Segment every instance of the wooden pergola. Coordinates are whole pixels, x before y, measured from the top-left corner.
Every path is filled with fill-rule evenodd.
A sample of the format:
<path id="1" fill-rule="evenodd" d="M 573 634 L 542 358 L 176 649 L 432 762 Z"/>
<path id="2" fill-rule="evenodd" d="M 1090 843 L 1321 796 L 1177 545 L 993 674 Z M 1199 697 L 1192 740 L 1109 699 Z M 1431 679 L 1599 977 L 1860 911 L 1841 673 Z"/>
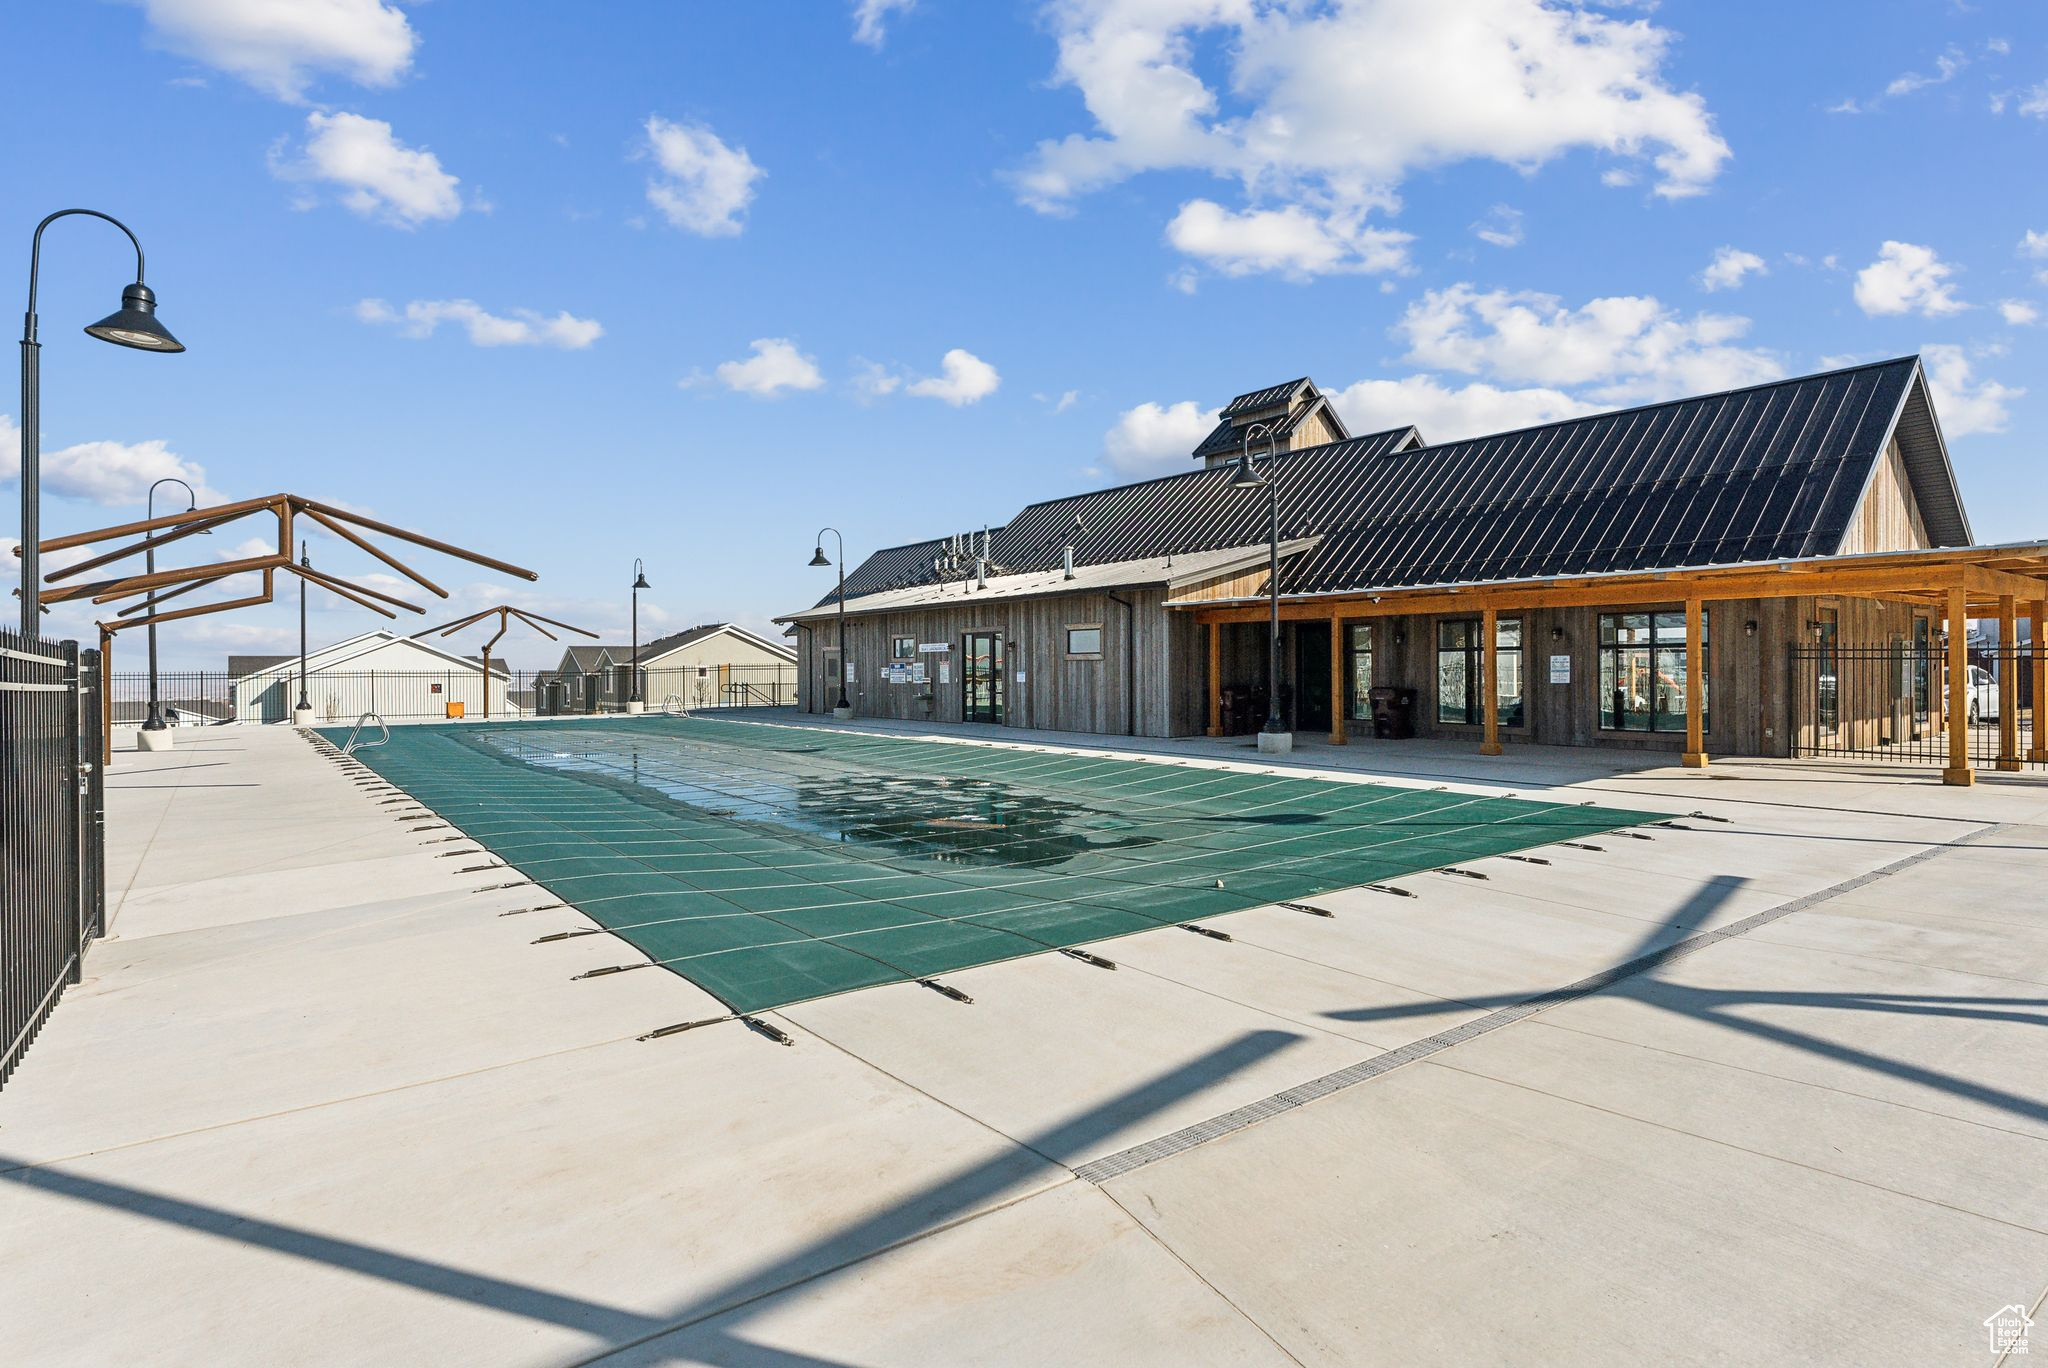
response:
<path id="1" fill-rule="evenodd" d="M 1475 614 L 1482 620 L 1483 679 L 1497 678 L 1497 617 L 1530 609 L 1685 605 L 1688 678 L 1702 678 L 1703 606 L 1711 601 L 1819 596 L 1861 597 L 1940 607 L 1946 618 L 1950 680 L 1968 680 L 1967 621 L 1974 616 L 1999 620 L 2002 643 L 2013 643 L 2022 613 L 2031 623 L 2033 689 L 2038 708 L 2048 697 L 2048 652 L 2042 649 L 2048 609 L 2048 542 L 1808 558 L 1737 565 L 1297 595 L 1280 598 L 1282 620 L 1330 622 L 1332 685 L 1342 672 L 1342 623 L 1348 619 L 1451 613 Z M 1243 580 L 1235 580 L 1231 598 L 1177 598 L 1167 606 L 1191 613 L 1209 629 L 1209 735 L 1222 733 L 1221 625 L 1265 621 L 1271 609 L 1267 597 L 1243 594 Z M 1968 748 L 1968 687 L 1952 682 L 1947 698 L 1948 784 L 1974 783 Z M 2017 769 L 2017 675 L 2005 670 L 2000 679 L 2001 768 Z M 1688 688 L 1684 765 L 1707 766 L 1701 688 Z M 1484 755 L 1501 755 L 1497 689 L 1484 688 Z M 1343 708 L 1332 706 L 1331 744 L 1348 742 Z M 2042 728 L 2036 725 L 2027 760 L 2048 761 Z"/>
<path id="2" fill-rule="evenodd" d="M 282 571 L 359 606 L 395 620 L 394 608 L 424 615 L 423 608 L 369 586 L 313 569 L 292 556 L 296 529 L 308 522 L 350 543 L 440 598 L 450 597 L 447 590 L 373 542 L 365 534 L 377 534 L 530 581 L 539 578 L 533 571 L 338 507 L 295 495 L 283 493 L 53 538 L 38 544 L 43 554 L 134 537 L 141 539 L 45 575 L 44 604 L 81 600 L 104 604 L 141 597 L 109 619 L 98 621 L 102 678 L 110 678 L 113 637 L 121 631 L 237 610 L 272 602 L 276 574 Z M 58 583 L 247 518 L 269 514 L 276 520 L 276 550 L 259 556 L 77 583 Z M 162 603 L 245 573 L 261 576 L 260 592 L 228 600 L 163 610 Z M 103 733 L 111 756 L 111 688 L 101 687 Z"/>
<path id="3" fill-rule="evenodd" d="M 498 605 L 484 609 L 448 624 L 413 634 L 415 639 L 437 633 L 444 638 L 495 615 L 498 620 L 498 629 L 481 647 L 484 682 L 482 718 L 488 721 L 492 649 L 509 629 L 510 620 L 515 618 L 552 641 L 559 639 L 545 628 L 550 626 L 596 639 L 597 633 L 553 620 L 510 605 Z"/>

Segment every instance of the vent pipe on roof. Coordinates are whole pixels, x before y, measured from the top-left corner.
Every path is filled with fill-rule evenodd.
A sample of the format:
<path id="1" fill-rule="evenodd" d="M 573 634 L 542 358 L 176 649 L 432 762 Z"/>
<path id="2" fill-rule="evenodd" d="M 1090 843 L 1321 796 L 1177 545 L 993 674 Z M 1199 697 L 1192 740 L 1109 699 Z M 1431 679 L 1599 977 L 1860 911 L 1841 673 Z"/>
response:
<path id="1" fill-rule="evenodd" d="M 1070 581 L 1075 578 L 1074 557 L 1074 548 L 1070 542 L 1063 549 L 1063 579 Z"/>

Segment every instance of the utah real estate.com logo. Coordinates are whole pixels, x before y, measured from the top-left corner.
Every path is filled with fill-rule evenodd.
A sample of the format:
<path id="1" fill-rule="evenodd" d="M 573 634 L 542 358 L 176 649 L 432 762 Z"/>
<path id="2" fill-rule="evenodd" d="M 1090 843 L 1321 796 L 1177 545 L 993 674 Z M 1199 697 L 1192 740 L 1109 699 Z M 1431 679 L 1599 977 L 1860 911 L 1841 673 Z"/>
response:
<path id="1" fill-rule="evenodd" d="M 2034 1322 L 2023 1305 L 2013 1304 L 2000 1309 L 1983 1322 L 1989 1334 L 1989 1347 L 1992 1352 L 2012 1356 L 2028 1354 L 2028 1333 Z"/>

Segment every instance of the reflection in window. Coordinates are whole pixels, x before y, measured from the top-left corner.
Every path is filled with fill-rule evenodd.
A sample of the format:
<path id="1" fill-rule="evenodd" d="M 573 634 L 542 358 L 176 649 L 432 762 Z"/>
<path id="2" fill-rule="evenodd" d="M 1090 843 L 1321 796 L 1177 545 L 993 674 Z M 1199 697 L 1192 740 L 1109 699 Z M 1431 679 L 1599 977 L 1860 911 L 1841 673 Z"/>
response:
<path id="1" fill-rule="evenodd" d="M 1609 730 L 1682 733 L 1686 726 L 1687 698 L 1691 685 L 1686 666 L 1686 618 L 1683 612 L 1602 614 L 1600 618 L 1600 727 Z M 1701 653 L 1703 676 L 1708 671 L 1709 614 L 1703 611 Z M 1710 730 L 1706 677 L 1699 680 L 1703 727 Z"/>
<path id="2" fill-rule="evenodd" d="M 1484 699 L 1479 690 L 1484 671 L 1482 619 L 1442 620 L 1438 625 L 1437 709 L 1439 723 L 1474 724 L 1484 722 Z M 1496 683 L 1500 726 L 1517 728 L 1523 724 L 1524 678 L 1521 619 L 1504 617 L 1497 620 L 1496 643 Z"/>
<path id="3" fill-rule="evenodd" d="M 1348 718 L 1352 720 L 1370 720 L 1372 713 L 1370 699 L 1373 671 L 1373 624 L 1352 624 L 1348 629 L 1349 667 Z"/>

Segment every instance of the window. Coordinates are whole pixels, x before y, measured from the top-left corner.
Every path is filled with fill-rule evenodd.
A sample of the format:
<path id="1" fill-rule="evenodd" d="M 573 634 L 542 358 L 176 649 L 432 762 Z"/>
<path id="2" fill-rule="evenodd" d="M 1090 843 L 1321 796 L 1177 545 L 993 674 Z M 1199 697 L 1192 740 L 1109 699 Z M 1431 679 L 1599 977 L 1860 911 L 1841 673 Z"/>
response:
<path id="1" fill-rule="evenodd" d="M 915 636 L 897 636 L 893 638 L 892 657 L 896 660 L 908 660 L 915 658 L 917 642 Z"/>
<path id="2" fill-rule="evenodd" d="M 1372 718 L 1370 692 L 1373 680 L 1373 624 L 1353 624 L 1348 628 L 1349 670 L 1348 709 L 1347 717 L 1352 720 L 1364 721 Z"/>
<path id="3" fill-rule="evenodd" d="M 1102 654 L 1102 627 L 1098 625 L 1071 625 L 1066 628 L 1066 654 L 1069 659 L 1100 659 Z"/>
<path id="4" fill-rule="evenodd" d="M 1685 732 L 1688 692 L 1686 618 L 1683 611 L 1600 615 L 1600 727 L 1610 731 Z M 1708 674 L 1709 613 L 1702 612 L 1702 670 Z M 1699 680 L 1703 725 L 1710 731 L 1706 677 Z"/>
<path id="5" fill-rule="evenodd" d="M 1484 696 L 1479 691 L 1484 672 L 1483 619 L 1444 620 L 1438 623 L 1437 721 L 1447 724 L 1479 724 L 1484 722 Z M 1496 624 L 1496 682 L 1499 723 L 1506 728 L 1524 725 L 1523 700 L 1522 626 L 1520 618 L 1501 617 Z"/>
<path id="6" fill-rule="evenodd" d="M 825 678 L 828 684 L 836 684 L 840 682 L 841 662 L 839 651 L 828 648 L 823 654 L 825 674 Z"/>
<path id="7" fill-rule="evenodd" d="M 1930 621 L 1926 616 L 1915 616 L 1913 625 L 1914 631 L 1911 677 L 1912 707 L 1916 726 L 1923 729 L 1928 723 L 1931 695 L 1931 659 L 1932 643 Z"/>
<path id="8" fill-rule="evenodd" d="M 1835 736 L 1839 729 L 1839 670 L 1837 654 L 1838 624 L 1838 609 L 1821 607 L 1817 611 L 1815 624 L 1817 651 L 1817 697 L 1816 720 L 1819 735 Z"/>

